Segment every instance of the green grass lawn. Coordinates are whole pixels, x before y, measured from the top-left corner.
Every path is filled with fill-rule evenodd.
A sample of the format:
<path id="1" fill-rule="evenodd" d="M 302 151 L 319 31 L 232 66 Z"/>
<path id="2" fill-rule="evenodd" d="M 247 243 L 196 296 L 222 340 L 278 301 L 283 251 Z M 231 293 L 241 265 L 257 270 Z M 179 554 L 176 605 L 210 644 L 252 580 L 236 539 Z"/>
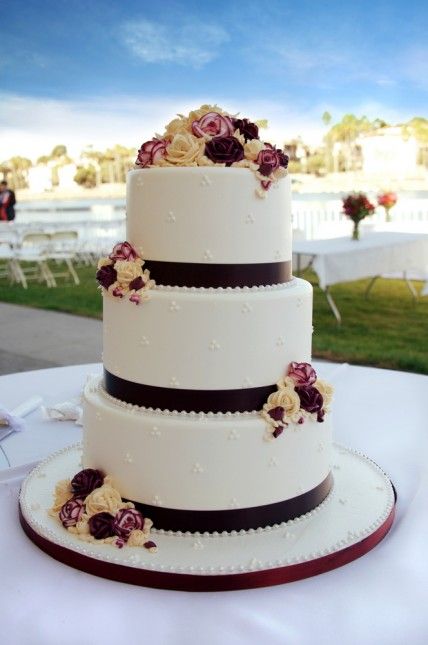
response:
<path id="1" fill-rule="evenodd" d="M 404 281 L 378 279 L 367 301 L 364 294 L 368 279 L 334 286 L 331 291 L 342 316 L 342 327 L 338 326 L 324 295 L 318 287 L 315 274 L 309 272 L 304 276 L 314 284 L 314 322 L 313 355 L 320 358 L 428 374 L 428 297 L 421 298 L 415 305 Z M 0 301 L 68 312 L 101 319 L 102 301 L 94 279 L 95 270 L 92 266 L 78 269 L 81 285 L 77 287 L 69 282 L 60 282 L 58 287 L 52 290 L 31 281 L 27 290 L 18 285 L 9 285 L 6 279 L 0 279 Z M 422 285 L 416 283 L 417 290 Z"/>

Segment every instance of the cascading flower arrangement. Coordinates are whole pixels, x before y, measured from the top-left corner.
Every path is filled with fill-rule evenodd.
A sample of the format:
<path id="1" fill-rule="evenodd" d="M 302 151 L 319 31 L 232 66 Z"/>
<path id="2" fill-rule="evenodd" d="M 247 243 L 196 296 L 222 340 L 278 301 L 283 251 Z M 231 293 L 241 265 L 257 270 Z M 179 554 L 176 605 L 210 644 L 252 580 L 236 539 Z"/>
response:
<path id="1" fill-rule="evenodd" d="M 277 438 L 290 423 L 303 424 L 306 418 L 311 418 L 319 422 L 323 422 L 325 414 L 329 409 L 333 394 L 333 386 L 318 378 L 315 369 L 308 363 L 291 362 L 286 374 L 277 384 L 277 391 L 271 394 L 264 406 L 261 414 L 268 423 L 269 438 Z"/>
<path id="2" fill-rule="evenodd" d="M 135 163 L 137 168 L 146 168 L 156 166 L 215 166 L 249 168 L 254 172 L 260 183 L 257 194 L 263 198 L 271 185 L 286 175 L 289 158 L 281 149 L 260 140 L 258 125 L 245 118 L 240 118 L 229 114 L 217 106 L 203 105 L 198 110 L 192 111 L 186 116 L 180 114 L 167 125 L 165 132 L 142 144 Z"/>
<path id="3" fill-rule="evenodd" d="M 119 298 L 129 297 L 130 301 L 137 305 L 148 298 L 148 292 L 155 284 L 154 280 L 150 279 L 150 273 L 147 269 L 143 270 L 144 261 L 133 246 L 128 242 L 124 242 L 115 245 L 112 251 L 108 257 L 101 258 L 98 263 L 98 269 L 96 275 L 96 279 L 100 286 L 109 294 L 114 297 Z"/>
<path id="4" fill-rule="evenodd" d="M 398 199 L 396 193 L 391 191 L 387 191 L 379 194 L 377 198 L 378 204 L 385 209 L 386 221 L 389 222 L 391 221 L 390 211 L 392 207 L 396 204 Z"/>
<path id="5" fill-rule="evenodd" d="M 71 480 L 62 480 L 56 485 L 53 505 L 49 512 L 50 516 L 58 520 L 70 532 L 83 541 L 111 544 L 121 548 L 126 544 L 130 546 L 142 546 L 151 552 L 156 552 L 156 544 L 149 538 L 152 521 L 145 517 L 137 510 L 132 502 L 124 502 L 110 477 L 95 469 L 87 468 L 77 473 Z"/>
<path id="6" fill-rule="evenodd" d="M 352 238 L 354 240 L 359 240 L 359 224 L 364 218 L 373 214 L 375 210 L 375 206 L 370 202 L 365 193 L 361 192 L 357 193 L 352 193 L 343 199 L 343 213 L 351 219 L 354 223 Z"/>

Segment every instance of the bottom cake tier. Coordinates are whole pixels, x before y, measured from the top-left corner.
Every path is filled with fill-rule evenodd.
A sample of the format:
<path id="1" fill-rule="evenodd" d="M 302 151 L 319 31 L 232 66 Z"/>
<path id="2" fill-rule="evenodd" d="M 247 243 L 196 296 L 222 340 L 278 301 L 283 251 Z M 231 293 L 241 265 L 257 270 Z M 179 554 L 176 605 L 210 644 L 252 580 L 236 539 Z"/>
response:
<path id="1" fill-rule="evenodd" d="M 102 470 L 113 478 L 123 498 L 133 501 L 142 512 L 153 520 L 155 527 L 167 530 L 200 532 L 229 531 L 262 527 L 286 521 L 310 511 L 326 498 L 332 485 L 330 469 L 331 455 L 331 427 L 329 414 L 322 424 L 308 418 L 301 424 L 290 424 L 276 440 L 267 430 L 265 421 L 259 413 L 203 414 L 148 410 L 118 401 L 105 392 L 100 379 L 92 379 L 86 386 L 84 393 L 84 433 L 83 466 Z"/>

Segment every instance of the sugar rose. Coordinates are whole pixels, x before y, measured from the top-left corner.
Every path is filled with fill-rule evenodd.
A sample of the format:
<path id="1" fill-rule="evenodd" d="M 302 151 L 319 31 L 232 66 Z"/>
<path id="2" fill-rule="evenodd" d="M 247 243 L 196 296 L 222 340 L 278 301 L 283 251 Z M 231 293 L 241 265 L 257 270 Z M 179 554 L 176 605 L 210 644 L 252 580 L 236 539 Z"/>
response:
<path id="1" fill-rule="evenodd" d="M 277 406 L 281 406 L 285 411 L 286 417 L 292 417 L 296 415 L 299 411 L 300 407 L 300 401 L 299 397 L 294 388 L 290 387 L 285 387 L 270 395 L 268 402 L 272 405 Z"/>
<path id="2" fill-rule="evenodd" d="M 332 402 L 334 389 L 332 385 L 322 380 L 318 379 L 315 384 L 316 389 L 320 392 L 324 402 L 324 407 L 328 407 Z"/>
<path id="3" fill-rule="evenodd" d="M 192 124 L 192 132 L 198 137 L 204 137 L 204 135 L 208 135 L 211 137 L 232 135 L 234 131 L 234 127 L 230 118 L 230 117 L 221 115 L 215 112 L 209 112 L 199 119 L 194 121 Z"/>
<path id="4" fill-rule="evenodd" d="M 244 148 L 245 158 L 254 161 L 256 161 L 260 152 L 264 149 L 264 143 L 257 139 L 253 139 L 245 142 Z"/>
<path id="5" fill-rule="evenodd" d="M 155 138 L 150 141 L 144 143 L 138 152 L 136 163 L 136 165 L 143 167 L 143 168 L 158 163 L 165 155 L 168 141 L 163 139 L 155 139 Z"/>
<path id="6" fill-rule="evenodd" d="M 54 503 L 52 509 L 53 513 L 58 513 L 63 505 L 69 500 L 73 497 L 70 480 L 66 479 L 58 482 L 55 487 L 54 499 Z"/>
<path id="7" fill-rule="evenodd" d="M 181 118 L 174 118 L 171 122 L 167 124 L 165 131 L 164 139 L 172 140 L 175 135 L 181 133 L 186 132 L 186 121 Z"/>
<path id="8" fill-rule="evenodd" d="M 120 260 L 115 263 L 115 268 L 117 272 L 117 280 L 119 284 L 122 288 L 129 288 L 130 283 L 142 275 L 141 266 L 136 263 Z"/>
<path id="9" fill-rule="evenodd" d="M 119 243 L 114 246 L 109 258 L 114 261 L 119 260 L 126 260 L 131 261 L 138 260 L 139 256 L 136 250 L 130 243 L 125 241 L 126 242 Z"/>
<path id="10" fill-rule="evenodd" d="M 124 506 L 120 495 L 118 491 L 109 485 L 104 484 L 104 485 L 94 490 L 85 500 L 86 511 L 90 517 L 91 516 L 100 513 L 106 512 L 114 515 L 118 510 Z"/>
<path id="11" fill-rule="evenodd" d="M 288 376 L 293 379 L 296 386 L 303 387 L 310 386 L 314 384 L 317 378 L 316 372 L 309 363 L 304 362 L 300 363 L 295 362 L 291 362 L 288 371 Z"/>
<path id="12" fill-rule="evenodd" d="M 175 135 L 172 141 L 168 146 L 167 150 L 166 159 L 169 163 L 179 166 L 186 166 L 197 165 L 197 161 L 199 156 L 203 155 L 205 145 L 205 141 L 194 136 L 193 134 L 187 132 Z"/>

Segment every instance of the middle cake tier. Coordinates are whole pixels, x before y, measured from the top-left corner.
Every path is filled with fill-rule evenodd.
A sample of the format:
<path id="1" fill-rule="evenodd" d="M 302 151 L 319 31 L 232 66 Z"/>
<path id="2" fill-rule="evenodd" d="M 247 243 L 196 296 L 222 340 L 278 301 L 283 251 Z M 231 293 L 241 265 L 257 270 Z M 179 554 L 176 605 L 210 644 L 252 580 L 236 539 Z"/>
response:
<path id="1" fill-rule="evenodd" d="M 112 395 L 129 402 L 147 407 L 196 411 L 249 411 L 260 408 L 291 361 L 310 362 L 312 327 L 312 286 L 302 279 L 294 279 L 286 284 L 248 289 L 202 289 L 158 287 L 150 291 L 150 299 L 137 305 L 127 300 L 104 296 L 104 347 L 103 356 L 106 390 Z M 246 401 L 236 408 L 233 402 L 235 396 Z"/>

